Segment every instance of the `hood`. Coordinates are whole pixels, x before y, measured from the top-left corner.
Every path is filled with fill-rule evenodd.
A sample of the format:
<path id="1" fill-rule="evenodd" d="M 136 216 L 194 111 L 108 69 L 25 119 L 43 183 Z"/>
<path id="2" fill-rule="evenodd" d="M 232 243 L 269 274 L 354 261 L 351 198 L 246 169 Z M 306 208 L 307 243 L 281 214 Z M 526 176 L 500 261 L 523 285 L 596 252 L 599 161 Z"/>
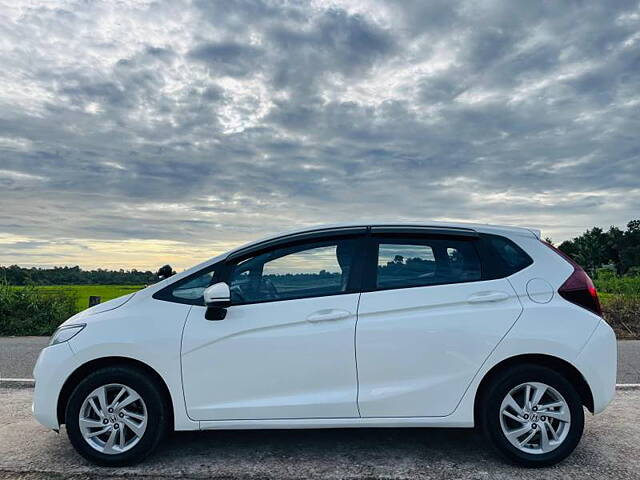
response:
<path id="1" fill-rule="evenodd" d="M 137 292 L 135 292 L 104 302 L 84 310 L 71 317 L 61 325 L 67 325 L 75 323 L 90 316 L 119 308 L 130 300 Z"/>

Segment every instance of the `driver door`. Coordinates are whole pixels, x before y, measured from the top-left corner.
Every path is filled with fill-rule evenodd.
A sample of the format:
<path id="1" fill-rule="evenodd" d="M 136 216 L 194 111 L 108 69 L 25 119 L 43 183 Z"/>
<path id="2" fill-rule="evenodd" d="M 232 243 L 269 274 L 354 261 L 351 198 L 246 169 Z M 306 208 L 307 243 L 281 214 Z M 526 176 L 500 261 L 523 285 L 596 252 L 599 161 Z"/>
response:
<path id="1" fill-rule="evenodd" d="M 354 340 L 359 288 L 358 268 L 361 237 L 353 236 L 345 238 L 316 240 L 276 247 L 250 254 L 226 265 L 223 277 L 230 286 L 232 302 L 223 320 L 213 321 L 205 319 L 206 306 L 194 305 L 189 313 L 183 336 L 182 359 L 184 389 L 189 417 L 198 420 L 216 420 L 357 417 L 357 384 Z"/>

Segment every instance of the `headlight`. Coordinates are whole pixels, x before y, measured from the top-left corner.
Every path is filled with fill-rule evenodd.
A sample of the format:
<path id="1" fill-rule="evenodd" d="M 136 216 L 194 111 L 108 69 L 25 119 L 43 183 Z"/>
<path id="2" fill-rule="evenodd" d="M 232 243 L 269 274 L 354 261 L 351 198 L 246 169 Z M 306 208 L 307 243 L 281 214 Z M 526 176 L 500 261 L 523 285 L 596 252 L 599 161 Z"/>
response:
<path id="1" fill-rule="evenodd" d="M 50 346 L 65 342 L 69 340 L 79 333 L 81 330 L 85 328 L 86 324 L 78 324 L 76 325 L 71 325 L 58 328 L 54 333 L 51 338 L 49 344 Z"/>

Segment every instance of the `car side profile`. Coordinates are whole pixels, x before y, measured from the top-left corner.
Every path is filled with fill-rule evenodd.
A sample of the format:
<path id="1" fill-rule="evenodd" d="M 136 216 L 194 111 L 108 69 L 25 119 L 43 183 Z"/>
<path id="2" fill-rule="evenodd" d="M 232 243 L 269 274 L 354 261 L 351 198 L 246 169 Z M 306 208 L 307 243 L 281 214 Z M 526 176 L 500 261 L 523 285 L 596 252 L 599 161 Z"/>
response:
<path id="1" fill-rule="evenodd" d="M 71 317 L 54 333 L 49 346 L 42 351 L 35 368 L 34 416 L 43 426 L 58 431 L 64 423 L 71 443 L 82 456 L 100 465 L 119 466 L 140 461 L 154 450 L 167 432 L 175 430 L 374 427 L 478 427 L 508 460 L 528 466 L 547 466 L 562 460 L 575 449 L 583 432 L 585 408 L 593 414 L 601 413 L 614 397 L 616 376 L 616 343 L 613 331 L 602 318 L 597 292 L 584 270 L 540 238 L 539 231 L 524 228 L 430 222 L 426 224 L 348 224 L 313 228 L 275 236 L 238 248 L 132 294 L 100 304 Z"/>

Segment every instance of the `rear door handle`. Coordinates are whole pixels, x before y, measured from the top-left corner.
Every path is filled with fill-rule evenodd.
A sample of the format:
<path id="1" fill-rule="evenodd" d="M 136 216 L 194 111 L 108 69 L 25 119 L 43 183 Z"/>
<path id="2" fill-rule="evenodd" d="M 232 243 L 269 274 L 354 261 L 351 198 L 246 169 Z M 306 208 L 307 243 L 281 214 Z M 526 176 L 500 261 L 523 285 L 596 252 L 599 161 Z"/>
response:
<path id="1" fill-rule="evenodd" d="M 506 292 L 498 291 L 488 291 L 486 292 L 481 292 L 474 294 L 469 297 L 467 301 L 472 304 L 490 302 L 496 302 L 505 300 L 509 298 L 509 296 Z"/>
<path id="2" fill-rule="evenodd" d="M 314 322 L 333 321 L 343 319 L 348 317 L 352 315 L 349 311 L 338 309 L 325 309 L 312 313 L 305 319 L 309 322 L 316 323 Z"/>

